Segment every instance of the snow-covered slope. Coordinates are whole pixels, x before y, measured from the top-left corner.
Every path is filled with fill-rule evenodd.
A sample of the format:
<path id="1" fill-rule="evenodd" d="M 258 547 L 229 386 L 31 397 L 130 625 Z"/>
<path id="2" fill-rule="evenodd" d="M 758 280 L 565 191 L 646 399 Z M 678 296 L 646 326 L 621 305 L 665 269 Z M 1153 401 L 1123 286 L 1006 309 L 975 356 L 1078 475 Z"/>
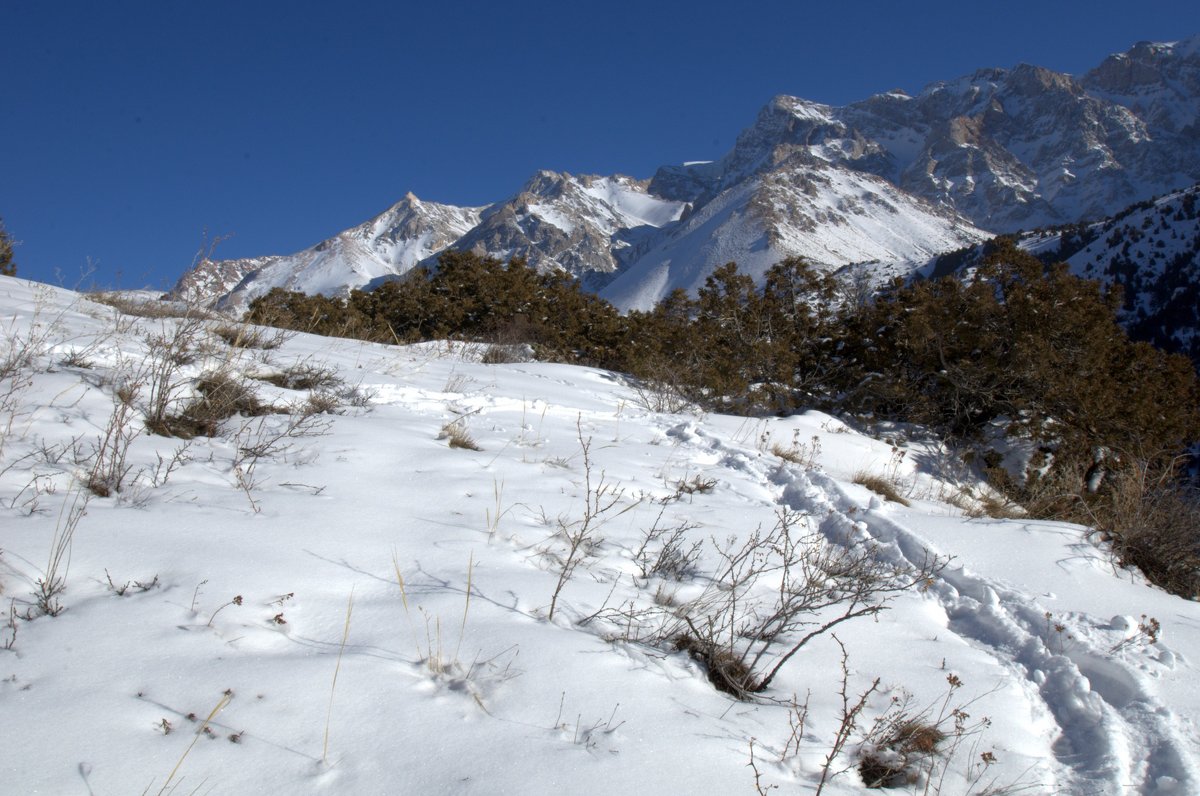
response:
<path id="1" fill-rule="evenodd" d="M 398 203 L 375 218 L 301 252 L 291 255 L 223 261 L 204 261 L 185 275 L 171 292 L 174 297 L 215 303 L 219 306 L 242 310 L 255 298 L 277 287 L 313 294 L 337 294 L 365 286 L 378 279 L 405 273 L 422 260 L 452 243 L 477 224 L 483 208 L 464 208 L 424 201 L 409 193 Z"/>
<path id="2" fill-rule="evenodd" d="M 692 212 L 684 222 L 649 240 L 646 249 L 614 280 L 600 291 L 602 296 L 622 310 L 649 309 L 677 287 L 695 293 L 715 267 L 734 260 L 742 271 L 758 278 L 782 259 L 798 255 L 827 270 L 853 263 L 873 262 L 907 271 L 936 254 L 984 240 L 989 235 L 874 176 L 825 163 L 805 163 L 778 164 L 763 173 L 740 179 Z"/>
<path id="3" fill-rule="evenodd" d="M 1189 794 L 1200 792 L 1200 604 L 1168 596 L 1114 563 L 1079 526 L 1037 521 L 971 519 L 947 500 L 976 485 L 940 450 L 895 430 L 882 442 L 817 412 L 783 419 L 656 413 L 616 374 L 556 364 L 483 365 L 476 349 L 443 343 L 401 348 L 294 335 L 273 348 L 230 349 L 195 321 L 125 317 L 74 293 L 0 277 L 0 518 L 0 588 L 7 611 L 0 617 L 0 769 L 5 793 L 521 793 L 753 793 L 757 787 L 842 796 L 861 793 L 860 759 L 896 760 L 883 741 L 906 716 L 946 733 L 937 756 L 911 758 L 914 782 L 900 793 Z M 920 587 L 901 592 L 879 615 L 847 620 L 782 658 L 812 625 L 795 626 L 770 643 L 765 661 L 782 666 L 766 692 L 743 702 L 712 688 L 701 665 L 676 647 L 680 611 L 710 610 L 731 593 L 717 587 L 731 552 L 776 527 L 782 515 L 806 549 L 883 572 L 921 569 L 930 554 L 945 557 Z M 273 374 L 324 373 L 325 392 L 342 394 L 340 415 L 231 417 L 213 438 L 175 439 L 142 433 L 149 373 L 165 373 L 179 402 L 194 395 L 194 378 L 215 368 L 249 383 L 263 403 L 300 406 L 311 394 L 266 383 Z M 735 590 L 738 620 L 766 615 L 781 591 L 778 570 Z M 894 481 L 912 505 L 888 502 L 853 482 L 863 472 Z M 121 487 L 103 498 L 82 487 L 93 475 L 112 472 Z M 39 611 L 40 585 L 62 611 L 52 617 Z M 842 607 L 799 615 L 804 623 L 829 621 Z M 449 425 L 480 450 L 447 445 Z M 568 545 L 590 515 L 586 544 Z M 838 727 L 864 693 L 841 742 Z"/>

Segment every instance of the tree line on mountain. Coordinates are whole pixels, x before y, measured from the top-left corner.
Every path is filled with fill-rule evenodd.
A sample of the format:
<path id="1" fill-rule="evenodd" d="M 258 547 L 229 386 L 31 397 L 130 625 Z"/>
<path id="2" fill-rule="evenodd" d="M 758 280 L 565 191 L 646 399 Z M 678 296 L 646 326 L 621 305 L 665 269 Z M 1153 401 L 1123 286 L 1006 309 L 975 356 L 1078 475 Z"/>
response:
<path id="1" fill-rule="evenodd" d="M 1121 292 L 1069 274 L 1064 264 L 1047 265 L 1002 239 L 991 246 L 969 278 L 958 275 L 891 285 L 873 296 L 849 290 L 799 259 L 784 260 L 757 282 L 731 263 L 715 270 L 694 298 L 677 290 L 650 311 L 622 314 L 563 274 L 537 272 L 520 259 L 507 263 L 468 252 L 445 252 L 433 272 L 420 270 L 369 292 L 355 291 L 346 297 L 311 296 L 277 289 L 251 303 L 248 321 L 305 331 L 395 344 L 448 338 L 532 347 L 540 359 L 592 365 L 628 374 L 644 387 L 680 396 L 710 411 L 783 414 L 814 407 L 867 422 L 889 421 L 919 424 L 969 455 L 1003 493 L 1037 515 L 1081 521 L 1109 536 L 1120 559 L 1137 565 L 1159 584 L 1193 597 L 1200 593 L 1200 509 L 1179 478 L 1184 452 L 1200 438 L 1200 383 L 1189 359 L 1131 340 L 1117 321 Z M 1002 467 L 1002 438 L 1029 450 L 1028 466 L 1016 474 Z"/>
<path id="2" fill-rule="evenodd" d="M 1031 230 L 1026 240 L 1055 235 L 1059 239 L 1057 247 L 1043 247 L 1033 255 L 1048 265 L 1068 261 L 1103 237 L 1103 246 L 1097 247 L 1090 260 L 1076 263 L 1077 272 L 1086 277 L 1102 278 L 1120 286 L 1123 299 L 1118 319 L 1132 339 L 1148 342 L 1158 348 L 1187 355 L 1200 370 L 1200 318 L 1196 317 L 1200 300 L 1200 233 L 1194 232 L 1200 213 L 1200 189 L 1190 189 L 1167 201 L 1151 199 L 1136 203 L 1102 223 L 1081 222 Z M 954 273 L 978 264 L 1002 242 L 1006 244 L 1026 236 L 1019 233 L 940 255 L 930 269 L 934 277 Z"/>

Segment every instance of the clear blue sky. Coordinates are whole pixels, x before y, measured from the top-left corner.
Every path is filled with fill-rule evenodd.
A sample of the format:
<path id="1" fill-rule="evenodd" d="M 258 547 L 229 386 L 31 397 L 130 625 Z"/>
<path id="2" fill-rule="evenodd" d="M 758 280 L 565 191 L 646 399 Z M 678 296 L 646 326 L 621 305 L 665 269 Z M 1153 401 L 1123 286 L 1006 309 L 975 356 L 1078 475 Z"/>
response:
<path id="1" fill-rule="evenodd" d="M 648 177 L 661 164 L 720 157 L 770 97 L 782 92 L 833 104 L 848 103 L 894 87 L 916 92 L 929 82 L 957 77 L 983 67 L 1030 62 L 1077 75 L 1140 40 L 1175 40 L 1200 32 L 1200 2 L 1157 2 L 752 2 L 446 2 L 320 2 L 257 0 L 57 2 L 2 0 L 0 9 L 0 216 L 16 240 L 19 275 L 74 286 L 91 262 L 90 284 L 166 288 L 185 270 L 204 235 L 232 235 L 216 251 L 220 258 L 295 252 L 379 213 L 411 190 L 421 198 L 468 206 L 509 198 L 537 168 Z"/>

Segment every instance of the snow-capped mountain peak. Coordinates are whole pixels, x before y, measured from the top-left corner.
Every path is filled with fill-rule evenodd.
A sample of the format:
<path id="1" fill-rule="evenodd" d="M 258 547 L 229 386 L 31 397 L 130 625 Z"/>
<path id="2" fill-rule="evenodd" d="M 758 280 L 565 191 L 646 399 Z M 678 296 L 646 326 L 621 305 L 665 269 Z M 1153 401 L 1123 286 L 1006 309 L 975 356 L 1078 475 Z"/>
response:
<path id="1" fill-rule="evenodd" d="M 536 268 L 563 270 L 581 278 L 593 273 L 609 273 L 618 269 L 620 255 L 642 235 L 677 220 L 684 209 L 684 203 L 654 196 L 647 189 L 648 183 L 621 175 L 607 177 L 540 171 L 531 178 L 513 198 L 493 206 L 484 213 L 479 224 L 455 243 L 453 247 L 502 258 L 523 257 Z"/>
<path id="2" fill-rule="evenodd" d="M 293 255 L 202 262 L 183 276 L 171 293 L 182 298 L 213 301 L 226 308 L 243 309 L 253 299 L 277 287 L 309 293 L 334 294 L 365 286 L 376 280 L 406 272 L 431 254 L 445 248 L 479 223 L 483 208 L 463 208 L 421 200 L 409 191 L 404 198 L 376 217 Z"/>

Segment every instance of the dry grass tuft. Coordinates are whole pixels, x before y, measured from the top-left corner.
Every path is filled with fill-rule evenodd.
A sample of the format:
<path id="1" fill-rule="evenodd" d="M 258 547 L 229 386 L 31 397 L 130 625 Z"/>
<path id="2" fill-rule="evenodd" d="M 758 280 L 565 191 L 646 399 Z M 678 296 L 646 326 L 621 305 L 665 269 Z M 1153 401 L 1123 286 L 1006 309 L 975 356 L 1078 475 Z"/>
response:
<path id="1" fill-rule="evenodd" d="M 254 417 L 281 413 L 285 411 L 261 402 L 247 383 L 223 371 L 214 371 L 202 375 L 195 384 L 198 396 L 192 400 L 177 414 L 164 415 L 161 420 L 147 419 L 147 429 L 153 434 L 189 439 L 199 436 L 217 436 L 222 423 L 235 415 Z"/>
<path id="2" fill-rule="evenodd" d="M 286 331 L 278 329 L 267 329 L 246 324 L 224 324 L 213 327 L 210 331 L 231 347 L 245 349 L 271 350 L 279 348 L 286 340 L 290 336 Z"/>
<path id="3" fill-rule="evenodd" d="M 284 389 L 295 390 L 326 390 L 341 386 L 343 382 L 339 377 L 336 370 L 331 367 L 323 367 L 309 363 L 302 362 L 283 369 L 279 372 L 257 376 L 258 380 L 265 382 Z"/>
<path id="4" fill-rule="evenodd" d="M 913 769 L 914 762 L 926 759 L 938 753 L 940 745 L 948 738 L 939 727 L 917 717 L 897 724 L 889 735 L 872 751 L 864 755 L 859 763 L 858 770 L 866 788 L 893 788 L 904 787 L 913 783 L 915 773 Z"/>
<path id="5" fill-rule="evenodd" d="M 114 291 L 105 291 L 87 294 L 90 300 L 113 308 L 122 314 L 155 319 L 201 317 L 208 318 L 221 317 L 217 313 L 190 304 L 164 299 L 150 299 L 132 294 Z"/>
<path id="6" fill-rule="evenodd" d="M 449 447 L 477 451 L 483 450 L 471 436 L 461 418 L 443 426 L 437 438 L 447 440 Z"/>
<path id="7" fill-rule="evenodd" d="M 910 502 L 900 494 L 895 484 L 883 477 L 865 472 L 859 472 L 853 477 L 853 482 L 866 488 L 889 501 L 905 506 L 911 506 Z"/>

